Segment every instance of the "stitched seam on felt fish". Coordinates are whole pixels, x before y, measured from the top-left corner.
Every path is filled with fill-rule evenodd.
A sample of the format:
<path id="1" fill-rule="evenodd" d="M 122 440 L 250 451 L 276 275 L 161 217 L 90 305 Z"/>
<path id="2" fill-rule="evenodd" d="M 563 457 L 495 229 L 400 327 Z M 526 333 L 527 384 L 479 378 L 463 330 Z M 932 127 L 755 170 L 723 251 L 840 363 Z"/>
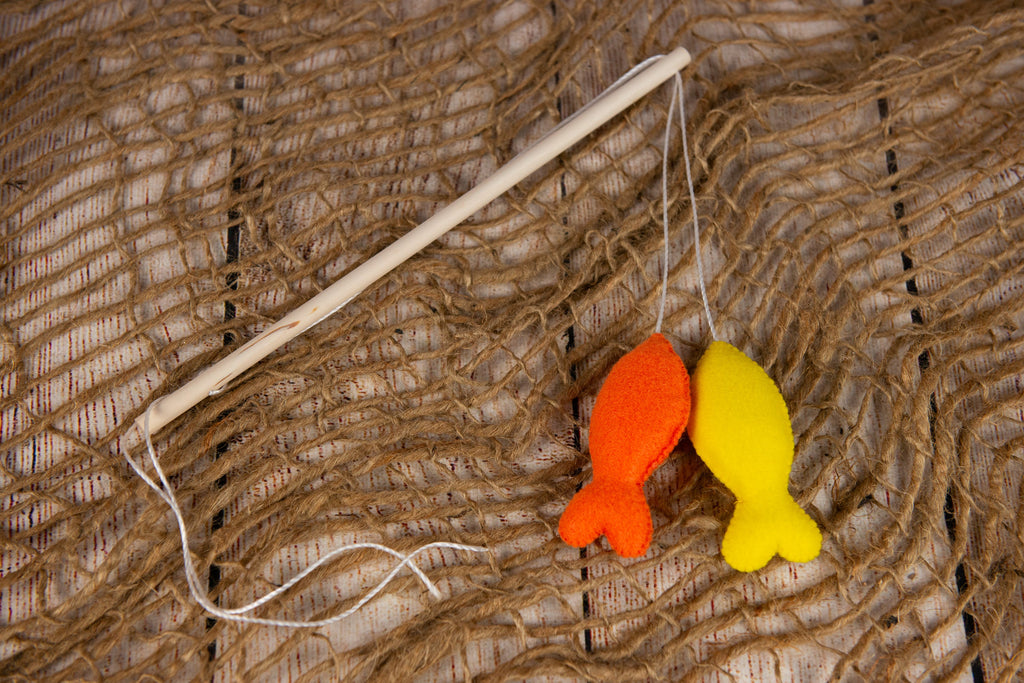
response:
<path id="1" fill-rule="evenodd" d="M 590 426 L 590 449 L 595 477 L 606 476 L 642 483 L 658 465 L 663 463 L 685 430 L 690 411 L 690 381 L 685 367 L 664 335 L 656 333 L 616 362 L 599 391 Z"/>
<path id="2" fill-rule="evenodd" d="M 736 510 L 723 538 L 723 554 L 729 565 L 740 571 L 752 571 L 763 567 L 776 552 L 793 561 L 809 561 L 819 555 L 822 539 L 816 523 L 797 504 L 788 491 L 794 448 L 792 430 L 785 402 L 776 384 L 753 360 L 731 345 L 716 341 L 710 345 L 698 363 L 692 380 L 693 406 L 688 430 L 695 449 L 711 471 L 737 498 Z"/>
<path id="3" fill-rule="evenodd" d="M 575 495 L 568 505 L 559 522 L 559 533 L 564 542 L 572 546 L 583 548 L 603 535 L 607 537 L 614 551 L 623 557 L 637 557 L 645 553 L 653 535 L 653 526 L 649 508 L 640 485 L 604 478 L 596 478 Z"/>
<path id="4" fill-rule="evenodd" d="M 754 571 L 763 567 L 777 554 L 790 561 L 805 562 L 812 560 L 819 554 L 822 541 L 822 535 L 815 522 L 789 495 L 769 503 L 738 501 L 723 538 L 722 552 L 727 564 L 739 571 Z"/>
<path id="5" fill-rule="evenodd" d="M 653 524 L 642 486 L 653 470 L 667 459 L 684 431 L 689 417 L 690 395 L 689 376 L 684 365 L 668 341 L 658 332 L 616 362 L 599 392 L 591 424 L 591 456 L 593 464 L 593 480 L 573 497 L 559 521 L 559 533 L 565 542 L 581 548 L 605 534 L 615 551 L 624 557 L 644 555 L 653 535 Z"/>

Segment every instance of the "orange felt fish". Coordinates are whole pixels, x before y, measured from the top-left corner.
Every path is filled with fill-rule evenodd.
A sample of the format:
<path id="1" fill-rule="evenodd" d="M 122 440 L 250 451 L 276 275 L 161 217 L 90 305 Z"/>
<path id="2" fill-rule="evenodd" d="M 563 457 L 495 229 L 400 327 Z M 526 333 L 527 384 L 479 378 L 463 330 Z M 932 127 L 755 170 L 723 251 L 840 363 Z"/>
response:
<path id="1" fill-rule="evenodd" d="M 690 410 L 689 376 L 682 361 L 662 334 L 655 333 L 614 365 L 598 394 L 590 426 L 590 449 L 593 466 L 593 481 L 575 495 L 562 515 L 559 525 L 559 534 L 566 543 L 575 547 L 583 547 L 605 534 L 615 552 L 623 557 L 636 557 L 645 554 L 653 534 L 652 518 L 642 488 L 644 482 L 655 469 L 666 460 L 686 428 Z"/>

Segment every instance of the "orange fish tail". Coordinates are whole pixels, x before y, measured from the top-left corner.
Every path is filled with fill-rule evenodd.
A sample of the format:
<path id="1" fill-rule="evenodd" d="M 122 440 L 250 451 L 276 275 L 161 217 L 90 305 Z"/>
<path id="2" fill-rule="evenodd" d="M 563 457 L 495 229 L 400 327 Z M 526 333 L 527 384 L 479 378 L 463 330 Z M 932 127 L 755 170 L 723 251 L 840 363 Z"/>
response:
<path id="1" fill-rule="evenodd" d="M 653 526 L 650 511 L 640 484 L 622 482 L 615 480 L 597 478 L 575 494 L 560 519 L 559 533 L 564 542 L 572 546 L 582 548 L 604 534 L 612 547 L 621 557 L 637 557 L 645 554 L 653 535 Z"/>

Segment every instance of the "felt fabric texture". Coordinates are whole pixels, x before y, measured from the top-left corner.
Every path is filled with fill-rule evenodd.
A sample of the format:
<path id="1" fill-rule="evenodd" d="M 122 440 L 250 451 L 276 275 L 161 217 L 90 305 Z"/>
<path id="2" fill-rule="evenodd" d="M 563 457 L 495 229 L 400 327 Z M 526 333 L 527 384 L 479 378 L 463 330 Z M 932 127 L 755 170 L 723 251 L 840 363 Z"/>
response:
<path id="1" fill-rule="evenodd" d="M 762 568 L 777 553 L 790 561 L 805 562 L 814 559 L 820 551 L 822 536 L 815 522 L 797 505 L 788 492 L 788 481 L 794 453 L 794 441 L 787 407 L 779 389 L 762 368 L 736 348 L 724 342 L 712 342 L 699 361 L 692 377 L 692 407 L 688 432 L 697 454 L 737 498 L 735 511 L 723 539 L 722 550 L 726 563 L 740 571 L 752 571 Z"/>
<path id="2" fill-rule="evenodd" d="M 559 534 L 566 543 L 575 547 L 584 547 L 602 535 L 606 536 L 613 550 L 622 557 L 639 557 L 646 552 L 653 535 L 653 524 L 648 506 L 641 485 L 608 478 L 604 479 L 595 478 L 592 482 L 575 494 L 562 516 L 559 525 Z"/>
<path id="3" fill-rule="evenodd" d="M 827 2 L 461 0 L 363 3 L 9 0 L 0 5 L 0 446 L 1 456 L 0 681 L 370 681 L 374 683 L 734 681 L 1020 680 L 1024 663 L 1024 458 L 1024 11 L 1019 0 Z M 829 559 L 742 574 L 703 555 L 718 554 L 733 497 L 678 448 L 643 487 L 656 511 L 653 545 L 642 561 L 619 559 L 602 539 L 581 554 L 550 531 L 578 486 L 590 482 L 589 444 L 578 454 L 574 400 L 585 386 L 584 437 L 597 391 L 614 362 L 649 335 L 664 257 L 660 207 L 660 152 L 672 86 L 663 86 L 230 386 L 158 436 L 156 446 L 186 509 L 201 578 L 228 609 L 290 578 L 343 541 L 383 541 L 406 553 L 433 540 L 492 545 L 492 558 L 431 551 L 421 566 L 446 596 L 434 601 L 407 568 L 369 608 L 334 626 L 297 632 L 211 621 L 187 594 L 177 528 L 163 503 L 127 468 L 120 453 L 143 410 L 461 195 L 642 60 L 681 45 L 695 58 L 682 73 L 709 296 L 721 328 L 783 387 L 797 444 L 790 489 L 826 531 Z M 681 139 L 673 129 L 669 155 L 670 271 L 665 333 L 692 373 L 704 348 Z M 283 619 L 337 615 L 392 565 L 387 554 L 344 556 L 256 614 Z"/>
<path id="4" fill-rule="evenodd" d="M 638 557 L 646 552 L 653 534 L 653 525 L 642 487 L 643 483 L 657 467 L 665 461 L 685 430 L 690 411 L 690 381 L 685 366 L 666 338 L 659 333 L 655 333 L 614 365 L 597 396 L 590 429 L 590 449 L 595 480 L 575 495 L 560 519 L 559 534 L 567 544 L 582 548 L 604 534 L 615 551 L 623 557 Z"/>

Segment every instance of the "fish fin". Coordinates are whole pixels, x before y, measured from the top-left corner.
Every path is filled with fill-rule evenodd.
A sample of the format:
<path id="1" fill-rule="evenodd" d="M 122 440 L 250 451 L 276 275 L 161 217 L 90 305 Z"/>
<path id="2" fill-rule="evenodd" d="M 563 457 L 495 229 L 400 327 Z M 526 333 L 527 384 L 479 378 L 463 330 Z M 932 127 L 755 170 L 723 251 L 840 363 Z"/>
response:
<path id="1" fill-rule="evenodd" d="M 815 522 L 795 501 L 790 498 L 787 508 L 789 517 L 786 523 L 788 531 L 779 538 L 779 553 L 783 558 L 792 562 L 808 562 L 817 558 L 821 550 L 823 539 L 822 533 Z"/>
<path id="2" fill-rule="evenodd" d="M 789 495 L 770 506 L 739 501 L 722 542 L 722 553 L 727 563 L 736 570 L 748 572 L 763 568 L 776 553 L 792 562 L 807 562 L 816 558 L 821 550 L 822 535 L 815 522 Z"/>
<path id="3" fill-rule="evenodd" d="M 604 534 L 615 552 L 623 557 L 638 557 L 646 552 L 653 535 L 653 526 L 650 511 L 640 485 L 624 483 L 614 480 L 596 479 L 574 495 L 559 521 L 559 535 L 569 545 L 582 548 Z"/>

